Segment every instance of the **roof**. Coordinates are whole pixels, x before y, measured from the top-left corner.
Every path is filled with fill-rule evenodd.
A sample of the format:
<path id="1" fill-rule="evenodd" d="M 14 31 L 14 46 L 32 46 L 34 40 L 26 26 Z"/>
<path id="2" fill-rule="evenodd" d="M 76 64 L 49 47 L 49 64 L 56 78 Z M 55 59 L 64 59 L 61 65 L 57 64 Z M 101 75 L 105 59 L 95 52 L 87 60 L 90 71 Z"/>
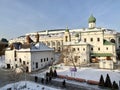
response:
<path id="1" fill-rule="evenodd" d="M 115 44 L 111 42 L 104 39 L 103 41 L 103 45 L 113 45 Z"/>
<path id="2" fill-rule="evenodd" d="M 68 26 L 65 31 L 65 32 L 69 32 Z"/>
<path id="3" fill-rule="evenodd" d="M 113 54 L 111 53 L 91 53 L 91 56 L 95 56 L 100 57 L 98 56 L 102 57 L 113 56 Z"/>
<path id="4" fill-rule="evenodd" d="M 92 15 L 91 15 L 88 20 L 89 23 L 94 22 L 96 22 L 96 18 Z"/>
<path id="5" fill-rule="evenodd" d="M 40 43 L 32 44 L 31 43 L 30 48 L 25 48 L 27 49 L 23 48 L 19 49 L 19 51 L 54 51 L 54 49 L 49 47 L 43 43 L 39 42 Z"/>

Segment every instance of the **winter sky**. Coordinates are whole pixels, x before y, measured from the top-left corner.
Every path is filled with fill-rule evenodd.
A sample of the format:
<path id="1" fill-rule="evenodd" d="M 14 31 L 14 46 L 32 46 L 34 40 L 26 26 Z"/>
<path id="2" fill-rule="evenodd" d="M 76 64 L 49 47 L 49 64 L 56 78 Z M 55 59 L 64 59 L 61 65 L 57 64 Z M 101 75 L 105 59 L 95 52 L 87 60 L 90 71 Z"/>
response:
<path id="1" fill-rule="evenodd" d="M 97 23 L 96 23 L 98 27 L 103 27 L 115 29 L 115 30 L 120 31 L 120 0 L 0 0 L 0 39 L 1 37 L 9 39 L 13 38 L 26 34 L 26 33 L 35 32 L 42 30 L 51 29 L 62 29 L 66 28 L 67 25 L 69 29 L 82 28 L 88 27 L 88 19 L 91 14 L 92 14 L 96 17 L 97 21 Z"/>

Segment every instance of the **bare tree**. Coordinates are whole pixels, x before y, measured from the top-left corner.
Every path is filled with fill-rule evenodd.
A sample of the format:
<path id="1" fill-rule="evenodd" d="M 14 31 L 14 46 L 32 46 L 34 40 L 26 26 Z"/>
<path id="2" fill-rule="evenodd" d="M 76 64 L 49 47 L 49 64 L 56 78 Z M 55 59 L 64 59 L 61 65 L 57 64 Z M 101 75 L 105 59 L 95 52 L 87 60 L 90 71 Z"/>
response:
<path id="1" fill-rule="evenodd" d="M 72 64 L 74 67 L 75 69 L 76 67 L 76 63 L 79 58 L 77 55 L 79 54 L 76 52 L 75 52 L 74 48 L 70 45 L 66 46 L 64 46 L 60 56 L 60 59 L 61 61 L 64 60 L 64 62 L 66 65 L 72 63 Z"/>

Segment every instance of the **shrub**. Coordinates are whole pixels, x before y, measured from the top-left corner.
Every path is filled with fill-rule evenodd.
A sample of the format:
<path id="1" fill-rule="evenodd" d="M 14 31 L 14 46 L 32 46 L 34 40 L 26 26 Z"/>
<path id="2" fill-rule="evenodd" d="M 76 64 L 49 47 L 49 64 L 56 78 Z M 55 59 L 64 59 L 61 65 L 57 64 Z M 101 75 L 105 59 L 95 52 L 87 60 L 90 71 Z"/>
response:
<path id="1" fill-rule="evenodd" d="M 99 81 L 99 86 L 104 86 L 104 79 L 102 74 Z"/>
<path id="2" fill-rule="evenodd" d="M 104 86 L 107 87 L 112 88 L 112 85 L 109 75 L 107 74 Z"/>
<path id="3" fill-rule="evenodd" d="M 118 89 L 118 85 L 114 80 L 112 88 L 114 90 L 114 89 Z"/>

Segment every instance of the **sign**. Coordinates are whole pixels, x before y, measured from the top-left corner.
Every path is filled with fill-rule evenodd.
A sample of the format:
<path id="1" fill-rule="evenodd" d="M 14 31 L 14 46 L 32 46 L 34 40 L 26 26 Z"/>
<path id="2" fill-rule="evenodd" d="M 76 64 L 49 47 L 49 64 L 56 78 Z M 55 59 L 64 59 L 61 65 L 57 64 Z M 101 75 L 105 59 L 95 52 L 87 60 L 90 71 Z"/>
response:
<path id="1" fill-rule="evenodd" d="M 73 72 L 77 72 L 77 68 L 70 68 L 70 71 Z"/>

